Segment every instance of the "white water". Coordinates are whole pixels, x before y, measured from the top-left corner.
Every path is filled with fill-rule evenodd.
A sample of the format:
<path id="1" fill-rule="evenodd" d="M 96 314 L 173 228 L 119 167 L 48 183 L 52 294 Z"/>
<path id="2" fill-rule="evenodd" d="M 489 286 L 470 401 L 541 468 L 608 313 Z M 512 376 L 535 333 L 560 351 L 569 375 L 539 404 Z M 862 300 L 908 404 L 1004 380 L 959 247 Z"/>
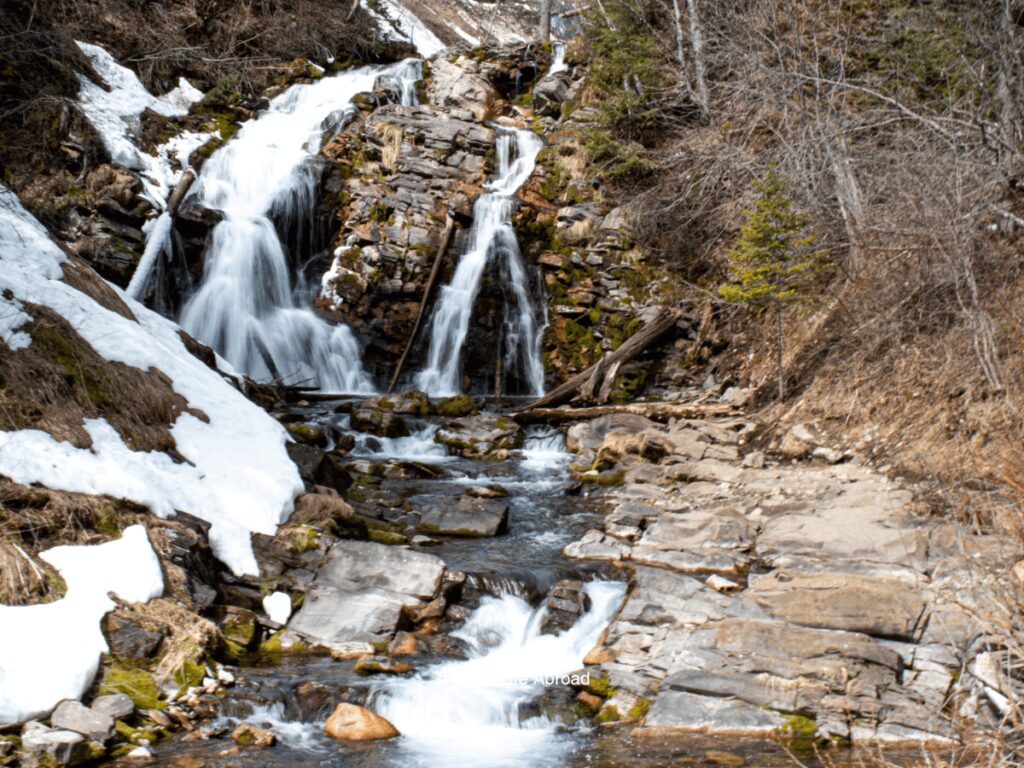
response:
<path id="1" fill-rule="evenodd" d="M 454 460 L 445 445 L 434 442 L 433 437 L 439 427 L 434 424 L 430 424 L 406 437 L 391 438 L 381 437 L 358 432 L 353 433 L 356 441 L 351 455 L 362 458 L 370 458 L 376 461 L 387 460 L 410 461 L 433 464 L 443 462 L 449 462 Z"/>
<path id="2" fill-rule="evenodd" d="M 293 289 L 291 261 L 275 227 L 275 221 L 286 231 L 297 231 L 300 244 L 309 234 L 319 175 L 315 163 L 326 119 L 351 106 L 356 94 L 372 90 L 379 77 L 398 80 L 419 75 L 419 68 L 404 62 L 387 67 L 367 67 L 293 87 L 273 100 L 267 112 L 242 127 L 235 138 L 208 159 L 197 182 L 200 203 L 223 212 L 225 219 L 214 228 L 206 256 L 202 284 L 183 310 L 180 324 L 190 333 L 212 346 L 238 370 L 263 381 L 278 377 L 286 383 L 304 383 L 334 392 L 370 393 L 375 389 L 361 362 L 359 346 L 348 326 L 328 324 L 310 309 L 300 291 Z M 400 92 L 412 99 L 416 96 L 412 84 L 403 83 Z"/>
<path id="3" fill-rule="evenodd" d="M 395 680 L 382 685 L 370 706 L 394 724 L 403 736 L 397 744 L 403 755 L 402 765 L 456 768 L 498 768 L 528 765 L 532 767 L 561 765 L 563 756 L 571 746 L 570 737 L 558 734 L 558 724 L 543 716 L 519 721 L 519 707 L 544 691 L 544 678 L 565 675 L 581 670 L 583 657 L 591 650 L 618 607 L 625 592 L 625 585 L 617 582 L 592 582 L 585 587 L 593 606 L 573 627 L 558 635 L 540 635 L 541 613 L 517 596 L 486 597 L 457 635 L 470 645 L 469 660 L 443 662 L 410 679 Z"/>
<path id="4" fill-rule="evenodd" d="M 565 62 L 566 44 L 562 42 L 553 42 L 552 47 L 553 53 L 551 65 L 547 74 L 550 76 L 567 70 L 568 68 Z"/>
<path id="5" fill-rule="evenodd" d="M 498 164 L 498 177 L 486 186 L 490 190 L 474 203 L 474 218 L 468 251 L 462 256 L 450 284 L 442 288 L 431 322 L 431 337 L 426 367 L 415 377 L 416 386 L 434 397 L 461 393 L 462 353 L 474 306 L 485 270 L 491 263 L 501 270 L 505 288 L 504 367 L 506 371 L 517 372 L 526 384 L 529 394 L 543 394 L 544 376 L 540 347 L 544 324 L 530 297 L 530 286 L 511 221 L 515 206 L 514 195 L 533 173 L 537 156 L 543 146 L 541 139 L 528 129 L 499 129 L 496 145 Z"/>

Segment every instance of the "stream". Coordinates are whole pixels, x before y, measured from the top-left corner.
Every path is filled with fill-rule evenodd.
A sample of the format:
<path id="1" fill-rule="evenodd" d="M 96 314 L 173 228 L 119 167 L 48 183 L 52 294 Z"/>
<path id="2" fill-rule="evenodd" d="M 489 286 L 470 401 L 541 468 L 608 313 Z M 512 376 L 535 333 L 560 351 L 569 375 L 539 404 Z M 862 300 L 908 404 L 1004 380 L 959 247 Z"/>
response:
<path id="1" fill-rule="evenodd" d="M 416 506 L 456 501 L 469 486 L 499 484 L 509 492 L 510 516 L 508 532 L 491 538 L 440 537 L 437 545 L 423 548 L 468 576 L 462 604 L 473 608 L 464 621 L 445 621 L 441 630 L 463 653 L 432 652 L 401 658 L 414 664 L 413 672 L 402 675 L 358 675 L 352 661 L 337 661 L 328 656 L 284 656 L 277 663 L 241 668 L 241 683 L 226 694 L 210 741 L 179 737 L 156 748 L 157 759 L 199 759 L 202 765 L 323 766 L 382 768 L 390 766 L 493 768 L 576 766 L 635 766 L 642 768 L 703 762 L 708 751 L 723 750 L 722 740 L 633 740 L 623 728 L 604 728 L 578 716 L 569 675 L 583 672 L 583 657 L 592 648 L 622 602 L 627 586 L 612 569 L 563 558 L 562 547 L 600 520 L 600 499 L 569 479 L 564 435 L 550 428 L 531 428 L 522 448 L 505 461 L 479 461 L 453 457 L 431 439 L 438 423 L 421 419 L 410 437 L 386 439 L 348 430 L 348 416 L 334 414 L 328 403 L 306 411 L 310 423 L 339 426 L 354 437 L 353 463 L 371 461 L 379 465 L 429 467 L 437 476 L 384 480 L 375 493 Z M 324 721 L 339 700 L 365 705 L 392 722 L 402 735 L 388 742 L 338 743 L 323 734 Z M 572 627 L 555 635 L 539 633 L 545 609 L 539 604 L 552 585 L 566 577 L 585 580 L 590 607 Z M 225 734 L 242 721 L 272 729 L 279 743 L 269 750 L 233 752 Z M 727 748 L 762 765 L 793 765 L 781 747 L 765 743 L 739 744 Z"/>

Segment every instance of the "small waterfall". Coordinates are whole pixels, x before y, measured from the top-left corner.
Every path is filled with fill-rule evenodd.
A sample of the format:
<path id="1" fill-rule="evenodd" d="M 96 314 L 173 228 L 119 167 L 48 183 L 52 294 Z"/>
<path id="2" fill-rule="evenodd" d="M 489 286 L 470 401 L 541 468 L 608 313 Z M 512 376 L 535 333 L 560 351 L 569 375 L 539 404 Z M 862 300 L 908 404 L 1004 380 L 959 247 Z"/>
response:
<path id="1" fill-rule="evenodd" d="M 552 43 L 552 61 L 547 74 L 549 76 L 566 71 L 568 68 L 565 62 L 566 47 L 566 43 L 557 41 Z"/>
<path id="2" fill-rule="evenodd" d="M 419 63 L 406 61 L 386 68 L 368 67 L 292 87 L 272 101 L 266 113 L 244 125 L 235 138 L 208 159 L 197 182 L 200 203 L 223 213 L 224 219 L 214 228 L 205 259 L 202 283 L 182 311 L 181 325 L 200 340 L 212 346 L 237 369 L 259 380 L 279 379 L 287 383 L 302 383 L 333 391 L 371 393 L 374 387 L 361 362 L 359 345 L 347 325 L 331 325 L 313 312 L 302 283 L 293 284 L 294 266 L 304 261 L 304 253 L 289 253 L 284 236 L 300 251 L 308 250 L 314 241 L 314 214 L 320 170 L 316 162 L 325 123 L 338 123 L 337 113 L 349 109 L 356 94 L 372 90 L 378 79 L 397 83 L 404 102 L 415 103 L 415 84 L 408 79 L 420 76 Z"/>
<path id="3" fill-rule="evenodd" d="M 487 596 L 457 635 L 471 647 L 469 660 L 443 662 L 414 677 L 383 684 L 371 706 L 395 725 L 402 735 L 399 745 L 408 766 L 460 765 L 493 768 L 528 765 L 537 767 L 563 765 L 571 742 L 568 736 L 559 736 L 557 723 L 544 716 L 520 720 L 520 707 L 542 692 L 548 681 L 580 670 L 584 656 L 593 646 L 618 607 L 625 592 L 625 585 L 617 582 L 592 582 L 585 587 L 593 605 L 573 627 L 557 635 L 539 634 L 543 609 L 533 609 L 522 598 L 510 595 L 497 598 Z"/>
<path id="4" fill-rule="evenodd" d="M 530 130 L 499 128 L 496 145 L 498 177 L 487 185 L 489 192 L 478 198 L 474 205 L 474 218 L 468 250 L 460 259 L 451 283 L 442 289 L 432 318 L 430 343 L 426 367 L 415 377 L 416 386 L 431 395 L 443 396 L 461 393 L 462 351 L 485 268 L 493 262 L 498 266 L 505 295 L 505 319 L 502 335 L 504 369 L 518 374 L 529 390 L 527 394 L 543 394 L 544 374 L 540 350 L 542 332 L 545 323 L 544 310 L 535 308 L 531 298 L 529 281 L 511 222 L 516 203 L 513 196 L 532 174 L 537 156 L 543 146 L 541 139 Z"/>

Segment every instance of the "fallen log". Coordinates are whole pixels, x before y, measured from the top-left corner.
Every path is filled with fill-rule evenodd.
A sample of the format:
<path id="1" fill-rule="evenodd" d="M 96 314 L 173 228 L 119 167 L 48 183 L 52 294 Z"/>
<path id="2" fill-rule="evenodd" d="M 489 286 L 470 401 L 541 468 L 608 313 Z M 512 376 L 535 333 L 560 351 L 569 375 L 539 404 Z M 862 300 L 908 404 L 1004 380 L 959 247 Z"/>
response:
<path id="1" fill-rule="evenodd" d="M 405 348 L 399 360 L 387 390 L 388 395 L 392 393 L 402 372 L 408 355 L 415 341 L 421 326 L 437 280 L 440 274 L 445 254 L 451 239 L 454 227 L 454 221 L 449 214 L 446 219 L 446 223 L 435 259 L 427 282 L 414 325 Z"/>
<path id="2" fill-rule="evenodd" d="M 682 311 L 665 308 L 643 328 L 628 339 L 617 349 L 605 355 L 594 365 L 560 385 L 547 394 L 524 406 L 523 411 L 556 405 L 570 400 L 579 393 L 587 401 L 602 392 L 602 385 L 607 373 L 617 371 L 620 367 L 614 364 L 629 361 L 657 342 L 672 329 L 683 315 Z"/>
<path id="3" fill-rule="evenodd" d="M 171 217 L 175 216 L 181 204 L 197 177 L 195 172 L 190 166 L 182 174 L 179 180 L 170 195 L 168 199 L 166 210 Z"/>
<path id="4" fill-rule="evenodd" d="M 621 413 L 640 415 L 655 421 L 666 421 L 671 418 L 694 419 L 728 416 L 738 413 L 733 407 L 722 403 L 680 403 L 653 402 L 583 407 L 536 408 L 529 410 L 520 410 L 509 417 L 521 424 L 549 424 L 554 425 L 571 422 L 583 421 L 611 414 Z"/>

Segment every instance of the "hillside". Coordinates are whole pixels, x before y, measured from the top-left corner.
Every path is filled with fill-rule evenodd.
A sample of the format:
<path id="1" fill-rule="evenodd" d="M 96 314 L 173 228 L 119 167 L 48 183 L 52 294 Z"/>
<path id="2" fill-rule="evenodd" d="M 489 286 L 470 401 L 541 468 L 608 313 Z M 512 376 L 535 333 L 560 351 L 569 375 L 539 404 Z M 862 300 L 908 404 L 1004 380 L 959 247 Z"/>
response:
<path id="1" fill-rule="evenodd" d="M 1024 167 L 1024 10 L 1011 2 L 798 0 L 376 1 L 281 0 L 164 2 L 11 0 L 0 16 L 0 765 L 169 764 L 556 766 L 698 764 L 935 764 L 1019 764 L 1020 598 L 1024 572 L 1019 392 L 1024 355 L 1020 177 Z"/>

